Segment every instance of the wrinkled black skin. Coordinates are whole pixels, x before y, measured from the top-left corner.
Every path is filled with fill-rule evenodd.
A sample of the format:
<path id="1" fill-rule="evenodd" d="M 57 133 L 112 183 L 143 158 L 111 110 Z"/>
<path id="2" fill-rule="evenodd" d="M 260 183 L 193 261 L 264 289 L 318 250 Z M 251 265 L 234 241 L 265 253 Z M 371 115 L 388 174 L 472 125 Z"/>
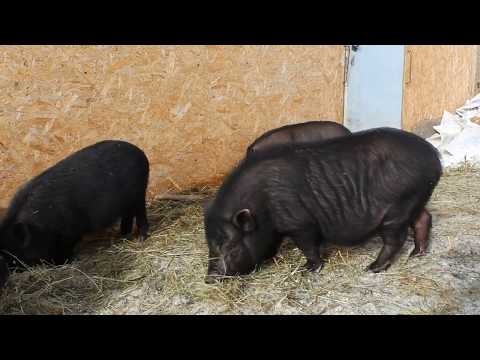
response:
<path id="1" fill-rule="evenodd" d="M 281 146 L 301 144 L 316 143 L 335 138 L 350 135 L 351 133 L 347 128 L 340 124 L 330 121 L 310 121 L 307 122 L 284 126 L 268 131 L 255 140 L 247 149 L 247 157 L 260 151 L 265 151 L 277 146 L 281 145 Z"/>
<path id="2" fill-rule="evenodd" d="M 377 233 L 382 237 L 384 245 L 376 261 L 367 268 L 374 272 L 386 270 L 406 240 L 408 230 L 420 216 L 442 174 L 442 169 L 437 150 L 422 138 L 411 133 L 391 128 L 379 128 L 360 132 L 344 137 L 328 140 L 320 144 L 299 145 L 292 147 L 279 147 L 250 156 L 239 164 L 225 180 L 212 203 L 205 208 L 205 228 L 209 251 L 208 281 L 217 276 L 245 274 L 250 272 L 265 260 L 275 255 L 284 237 L 290 237 L 308 260 L 305 266 L 309 271 L 320 270 L 323 264 L 320 247 L 325 242 L 346 246 L 357 245 Z M 251 216 L 238 218 L 234 226 L 235 214 L 242 209 L 249 209 Z"/>
<path id="3" fill-rule="evenodd" d="M 9 266 L 13 265 L 14 256 L 27 265 L 34 265 L 43 261 L 55 264 L 62 264 L 72 259 L 74 247 L 84 235 L 107 228 L 121 218 L 121 235 L 129 235 L 132 231 L 134 217 L 142 239 L 146 238 L 149 226 L 146 215 L 145 198 L 149 172 L 149 162 L 143 151 L 137 147 L 124 141 L 106 140 L 87 147 L 67 157 L 28 182 L 15 194 L 0 227 L 0 250 L 10 255 Z"/>
<path id="4" fill-rule="evenodd" d="M 9 275 L 9 271 L 6 259 L 1 255 L 0 256 L 0 289 L 4 287 L 4 286 L 7 281 Z"/>

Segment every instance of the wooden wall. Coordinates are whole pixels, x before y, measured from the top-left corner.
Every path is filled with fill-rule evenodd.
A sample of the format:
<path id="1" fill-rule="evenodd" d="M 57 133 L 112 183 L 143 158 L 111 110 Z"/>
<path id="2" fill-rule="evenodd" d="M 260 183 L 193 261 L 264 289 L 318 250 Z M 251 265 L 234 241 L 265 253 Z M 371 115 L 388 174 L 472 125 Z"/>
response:
<path id="1" fill-rule="evenodd" d="M 475 85 L 475 92 L 476 94 L 480 92 L 480 45 L 476 45 L 476 66 Z"/>
<path id="2" fill-rule="evenodd" d="M 477 45 L 411 45 L 406 47 L 404 80 L 403 109 L 403 128 L 427 136 L 433 134 L 432 125 L 437 124 L 445 109 L 452 112 L 463 104 L 474 94 L 475 88 Z"/>
<path id="3" fill-rule="evenodd" d="M 0 201 L 4 206 L 18 186 L 75 150 L 104 139 L 122 139 L 133 142 L 145 150 L 151 162 L 150 196 L 172 189 L 181 190 L 200 184 L 216 182 L 243 156 L 247 144 L 264 131 L 284 124 L 315 119 L 342 120 L 344 52 L 343 46 L 0 46 Z"/>
<path id="4" fill-rule="evenodd" d="M 246 146 L 256 137 L 266 130 L 289 123 L 318 119 L 328 119 L 343 122 L 343 104 L 344 47 L 338 46 L 0 46 L 0 206 L 6 204 L 18 186 L 75 150 L 104 139 L 121 139 L 133 142 L 145 150 L 151 162 L 149 197 L 170 190 L 177 191 L 204 184 L 217 183 L 244 154 Z M 437 122 L 444 110 L 452 111 L 474 94 L 478 51 L 478 46 L 407 46 L 404 92 L 403 127 L 427 135 L 433 133 L 431 126 Z"/>

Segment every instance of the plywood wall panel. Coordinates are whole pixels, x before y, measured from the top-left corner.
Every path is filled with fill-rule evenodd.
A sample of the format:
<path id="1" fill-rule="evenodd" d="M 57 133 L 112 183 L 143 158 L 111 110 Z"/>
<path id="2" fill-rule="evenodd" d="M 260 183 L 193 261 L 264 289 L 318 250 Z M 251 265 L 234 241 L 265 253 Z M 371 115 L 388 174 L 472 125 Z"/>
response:
<path id="1" fill-rule="evenodd" d="M 406 58 L 403 107 L 403 128 L 409 130 L 428 135 L 428 132 L 433 133 L 431 126 L 442 116 L 444 110 L 453 111 L 460 106 L 473 95 L 474 90 L 476 46 L 468 45 L 408 45 L 406 49 Z M 411 56 L 411 63 L 409 63 L 409 56 Z"/>
<path id="2" fill-rule="evenodd" d="M 475 93 L 479 93 L 480 91 L 480 45 L 477 45 L 475 46 L 476 50 L 476 61 L 475 80 Z"/>
<path id="3" fill-rule="evenodd" d="M 72 152 L 102 139 L 123 139 L 136 144 L 145 150 L 151 162 L 150 196 L 172 189 L 184 189 L 197 185 L 218 182 L 243 155 L 246 147 L 256 136 L 269 129 L 289 123 L 324 118 L 341 122 L 343 103 L 343 46 L 0 46 L 0 200 L 5 203 L 19 185 Z"/>

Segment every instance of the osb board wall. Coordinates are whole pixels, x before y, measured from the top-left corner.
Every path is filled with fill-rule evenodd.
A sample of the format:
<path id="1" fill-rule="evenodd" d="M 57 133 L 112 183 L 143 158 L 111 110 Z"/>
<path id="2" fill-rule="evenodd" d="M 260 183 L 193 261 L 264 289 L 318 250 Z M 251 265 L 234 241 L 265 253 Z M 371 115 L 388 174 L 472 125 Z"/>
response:
<path id="1" fill-rule="evenodd" d="M 121 139 L 129 141 L 143 148 L 151 162 L 149 197 L 168 190 L 180 190 L 203 184 L 218 182 L 244 154 L 246 146 L 264 131 L 287 123 L 326 118 L 338 121 L 342 118 L 344 53 L 342 46 L 0 46 L 0 202 L 6 204 L 18 186 L 74 151 L 103 139 Z"/>
<path id="2" fill-rule="evenodd" d="M 476 45 L 476 58 L 477 56 L 476 65 L 475 84 L 475 91 L 476 93 L 480 92 L 480 45 Z"/>
<path id="3" fill-rule="evenodd" d="M 464 104 L 473 94 L 476 63 L 476 46 L 472 45 L 463 46 L 457 45 L 410 45 L 406 47 L 405 60 L 403 107 L 403 129 L 419 132 L 431 131 L 432 121 L 437 121 L 442 115 L 444 110 L 453 112 L 457 108 Z M 429 129 L 421 129 L 424 127 Z"/>

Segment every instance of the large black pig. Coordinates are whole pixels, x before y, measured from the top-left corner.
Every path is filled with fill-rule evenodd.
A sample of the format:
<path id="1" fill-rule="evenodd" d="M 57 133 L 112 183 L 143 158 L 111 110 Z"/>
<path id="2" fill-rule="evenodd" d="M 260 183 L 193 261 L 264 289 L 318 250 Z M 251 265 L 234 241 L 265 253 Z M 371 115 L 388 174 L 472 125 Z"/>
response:
<path id="1" fill-rule="evenodd" d="M 351 135 L 350 130 L 340 124 L 330 121 L 312 121 L 284 126 L 268 131 L 255 140 L 247 149 L 247 156 L 260 151 L 267 151 L 272 148 L 278 146 L 294 146 L 298 144 L 319 143 L 326 140 Z M 431 227 L 431 214 L 424 208 L 413 227 L 417 245 L 412 255 L 424 255 L 426 251 L 427 238 Z"/>
<path id="2" fill-rule="evenodd" d="M 264 151 L 276 146 L 281 145 L 283 146 L 288 145 L 315 143 L 334 138 L 350 135 L 351 133 L 347 128 L 340 124 L 330 121 L 309 121 L 309 122 L 287 125 L 268 131 L 256 139 L 247 149 L 247 157 L 256 152 Z"/>
<path id="3" fill-rule="evenodd" d="M 132 231 L 134 217 L 142 239 L 146 238 L 149 226 L 146 215 L 145 197 L 149 173 L 149 162 L 143 151 L 132 144 L 122 141 L 107 140 L 94 144 L 74 153 L 26 183 L 15 195 L 0 226 L 0 248 L 5 254 L 10 255 L 9 264 L 13 264 L 14 257 L 28 265 L 33 265 L 45 260 L 54 264 L 62 264 L 72 259 L 74 247 L 83 235 L 107 228 L 121 218 L 121 235 L 129 235 Z"/>
<path id="4" fill-rule="evenodd" d="M 376 260 L 367 268 L 375 273 L 387 269 L 404 243 L 410 226 L 415 230 L 415 248 L 410 255 L 424 253 L 427 246 L 431 223 L 430 216 L 424 208 L 441 176 L 442 170 L 438 153 L 434 147 L 419 136 L 400 130 L 388 128 L 380 128 L 360 132 L 344 137 L 328 140 L 320 144 L 299 145 L 294 147 L 279 147 L 250 156 L 241 162 L 224 181 L 215 198 L 205 209 L 205 231 L 209 249 L 208 282 L 217 277 L 249 273 L 260 263 L 276 254 L 283 237 L 290 237 L 302 251 L 307 260 L 305 267 L 311 271 L 322 269 L 321 245 L 326 241 L 341 245 L 355 245 L 376 234 L 382 237 L 384 245 Z"/>

